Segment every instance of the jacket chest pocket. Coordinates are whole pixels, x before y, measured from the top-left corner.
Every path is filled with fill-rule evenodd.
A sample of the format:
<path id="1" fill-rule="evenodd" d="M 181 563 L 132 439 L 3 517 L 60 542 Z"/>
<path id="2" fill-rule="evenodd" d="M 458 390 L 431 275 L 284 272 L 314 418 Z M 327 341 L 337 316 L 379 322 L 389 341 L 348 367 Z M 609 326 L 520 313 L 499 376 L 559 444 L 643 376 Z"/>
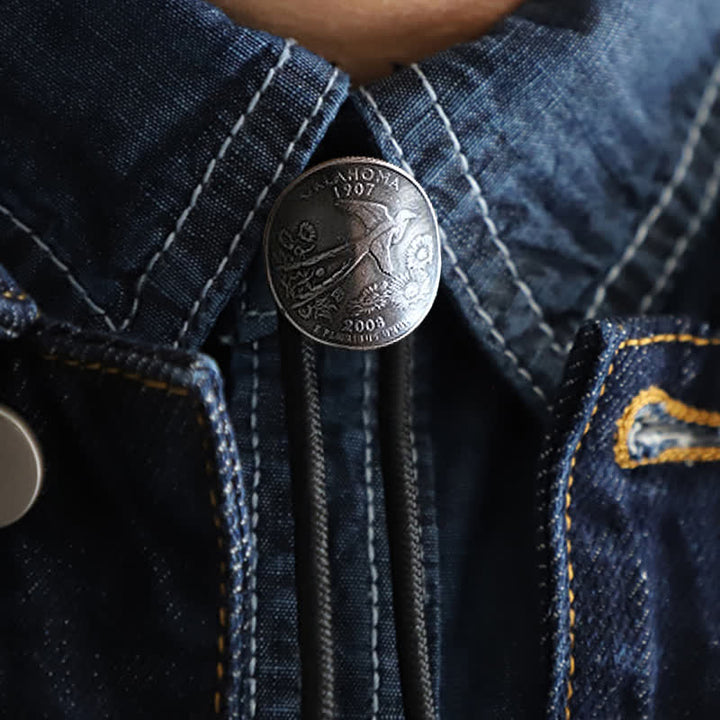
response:
<path id="1" fill-rule="evenodd" d="M 0 402 L 23 418 L 36 436 L 43 455 L 44 479 L 39 498 L 24 517 L 0 531 L 0 571 L 4 580 L 0 602 L 0 696 L 5 717 L 96 718 L 212 717 L 226 709 L 226 698 L 240 696 L 229 687 L 237 673 L 231 665 L 241 654 L 245 571 L 250 555 L 237 451 L 225 410 L 217 370 L 211 360 L 59 329 L 43 327 L 0 345 Z"/>

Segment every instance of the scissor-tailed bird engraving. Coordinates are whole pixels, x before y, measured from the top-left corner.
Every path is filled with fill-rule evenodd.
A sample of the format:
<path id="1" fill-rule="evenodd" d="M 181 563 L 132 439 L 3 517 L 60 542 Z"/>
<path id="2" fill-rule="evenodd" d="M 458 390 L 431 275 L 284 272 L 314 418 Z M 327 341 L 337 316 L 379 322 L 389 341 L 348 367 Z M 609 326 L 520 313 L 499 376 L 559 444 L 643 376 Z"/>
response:
<path id="1" fill-rule="evenodd" d="M 336 206 L 359 220 L 362 227 L 362 232 L 351 234 L 349 238 L 328 249 L 298 261 L 279 265 L 278 270 L 285 273 L 313 270 L 310 280 L 305 278 L 303 291 L 298 293 L 292 306 L 296 308 L 310 302 L 324 293 L 334 288 L 354 271 L 365 258 L 372 258 L 382 274 L 392 276 L 394 271 L 390 249 L 404 238 L 409 222 L 418 215 L 408 209 L 400 209 L 393 218 L 385 205 L 376 202 L 360 200 L 341 200 L 336 202 Z"/>

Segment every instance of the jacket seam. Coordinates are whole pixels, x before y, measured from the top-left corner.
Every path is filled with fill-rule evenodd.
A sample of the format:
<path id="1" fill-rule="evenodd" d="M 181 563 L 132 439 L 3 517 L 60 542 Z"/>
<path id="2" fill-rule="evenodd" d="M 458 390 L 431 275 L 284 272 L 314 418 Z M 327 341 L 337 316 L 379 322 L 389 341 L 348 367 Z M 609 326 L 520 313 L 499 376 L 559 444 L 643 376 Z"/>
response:
<path id="1" fill-rule="evenodd" d="M 81 370 L 98 372 L 107 375 L 117 375 L 124 379 L 139 383 L 146 387 L 157 390 L 165 390 L 169 395 L 190 396 L 190 389 L 164 381 L 142 376 L 141 374 L 129 372 L 117 366 L 113 366 L 105 365 L 100 362 L 90 362 L 82 361 L 78 359 L 54 354 L 43 354 L 42 359 L 49 361 L 56 361 L 68 367 L 76 368 Z"/>
<path id="2" fill-rule="evenodd" d="M 221 556 L 219 564 L 219 584 L 218 588 L 219 600 L 217 613 L 218 629 L 216 641 L 216 662 L 215 669 L 216 687 L 213 692 L 212 706 L 215 714 L 219 715 L 223 708 L 223 685 L 225 674 L 225 665 L 227 625 L 227 587 L 226 583 L 227 567 L 224 559 L 224 543 L 216 489 L 211 485 L 209 489 L 209 500 L 212 511 L 213 524 L 215 528 L 217 548 Z M 86 362 L 70 357 L 53 354 L 45 354 L 41 356 L 45 361 L 58 362 L 68 367 L 86 371 L 92 371 L 107 375 L 115 375 L 129 381 L 139 383 L 143 386 L 155 390 L 163 390 L 169 395 L 186 397 L 190 395 L 189 388 L 184 387 L 126 371 L 116 366 L 106 366 L 99 362 Z M 196 399 L 195 405 L 196 409 L 195 420 L 202 433 L 203 438 L 201 444 L 205 458 L 204 467 L 208 480 L 219 484 L 212 452 L 211 431 L 205 418 L 203 404 Z"/>
<path id="3" fill-rule="evenodd" d="M 501 239 L 498 229 L 490 213 L 488 202 L 482 192 L 479 182 L 471 173 L 468 157 L 463 150 L 458 137 L 447 114 L 439 100 L 437 93 L 425 73 L 415 62 L 411 67 L 419 78 L 442 122 L 453 147 L 453 154 L 460 164 L 461 173 L 467 182 L 480 210 L 483 221 L 489 233 L 491 241 L 499 252 L 515 286 L 525 298 L 531 310 L 536 316 L 539 329 L 550 339 L 550 348 L 561 357 L 565 357 L 566 351 L 558 342 L 554 331 L 547 322 L 543 310 L 535 298 L 531 289 L 522 277 L 506 243 Z"/>
<path id="4" fill-rule="evenodd" d="M 590 416 L 576 445 L 570 463 L 570 469 L 565 494 L 565 506 L 566 546 L 567 554 L 566 571 L 568 594 L 568 617 L 567 628 L 568 646 L 570 650 L 566 684 L 565 720 L 571 720 L 571 712 L 570 703 L 575 691 L 573 683 L 576 672 L 576 665 L 574 652 L 576 633 L 575 593 L 573 589 L 574 569 L 571 556 L 572 546 L 570 535 L 572 524 L 571 510 L 574 479 L 577 460 L 584 441 L 590 430 L 598 409 L 601 398 L 605 395 L 608 383 L 614 372 L 618 355 L 624 348 L 638 348 L 660 343 L 688 343 L 699 347 L 720 346 L 720 338 L 706 338 L 686 333 L 665 333 L 635 338 L 628 338 L 620 342 L 614 353 Z"/>
<path id="5" fill-rule="evenodd" d="M 509 347 L 507 341 L 497 327 L 492 317 L 481 305 L 477 294 L 471 285 L 468 276 L 461 266 L 458 257 L 448 243 L 445 231 L 440 227 L 441 244 L 450 261 L 452 270 L 459 279 L 463 288 L 470 299 L 471 306 L 482 322 L 486 324 L 492 337 L 499 345 L 504 356 L 509 359 L 516 371 L 529 385 L 531 390 L 547 405 L 547 397 L 528 369 L 521 362 L 518 356 Z M 389 122 L 380 109 L 374 97 L 364 86 L 358 89 L 367 101 L 380 123 L 397 155 L 402 167 L 413 177 L 417 177 L 409 164 Z"/>
<path id="6" fill-rule="evenodd" d="M 601 283 L 596 290 L 591 304 L 583 319 L 588 320 L 595 318 L 606 297 L 608 291 L 648 238 L 650 232 L 671 204 L 676 192 L 683 184 L 694 159 L 703 131 L 711 116 L 711 112 L 720 90 L 720 62 L 718 60 L 709 78 L 682 148 L 680 158 L 669 181 L 664 187 L 659 197 L 638 228 L 630 244 L 626 247 L 618 261 L 610 267 Z"/>
<path id="7" fill-rule="evenodd" d="M 25 293 L 21 292 L 18 293 L 8 290 L 2 292 L 2 298 L 20 301 L 28 301 L 29 297 Z"/>
<path id="8" fill-rule="evenodd" d="M 270 86 L 275 78 L 276 73 L 286 64 L 290 57 L 292 47 L 297 43 L 293 40 L 289 39 L 285 41 L 283 49 L 276 62 L 267 73 L 262 84 L 252 97 L 248 105 L 237 120 L 225 138 L 217 153 L 209 162 L 201 179 L 193 190 L 190 200 L 177 219 L 174 227 L 168 235 L 160 249 L 154 253 L 136 284 L 135 292 L 130 312 L 118 327 L 121 331 L 126 330 L 134 320 L 140 307 L 140 299 L 146 283 L 156 264 L 166 252 L 171 249 L 188 218 L 196 206 L 202 193 L 210 180 L 218 163 L 224 159 L 226 153 L 249 117 L 255 109 L 260 99 Z"/>

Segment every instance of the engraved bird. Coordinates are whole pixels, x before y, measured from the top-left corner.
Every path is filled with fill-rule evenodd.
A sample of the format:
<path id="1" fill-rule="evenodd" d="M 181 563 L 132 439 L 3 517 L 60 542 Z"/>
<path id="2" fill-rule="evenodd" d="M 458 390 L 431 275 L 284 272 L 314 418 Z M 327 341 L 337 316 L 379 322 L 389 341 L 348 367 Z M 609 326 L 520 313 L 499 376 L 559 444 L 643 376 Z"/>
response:
<path id="1" fill-rule="evenodd" d="M 404 238 L 408 225 L 418 215 L 407 209 L 400 209 L 393 218 L 385 205 L 376 202 L 360 200 L 338 200 L 335 205 L 345 212 L 359 220 L 364 229 L 363 233 L 353 234 L 349 239 L 311 257 L 298 261 L 282 265 L 278 268 L 285 273 L 306 268 L 316 268 L 316 281 L 296 301 L 292 307 L 299 307 L 311 301 L 335 287 L 354 271 L 365 258 L 371 257 L 381 272 L 390 277 L 393 273 L 393 265 L 390 249 Z M 340 260 L 340 265 L 328 273 L 327 265 L 334 264 Z"/>
<path id="2" fill-rule="evenodd" d="M 335 204 L 360 220 L 366 231 L 364 235 L 350 239 L 355 243 L 356 251 L 363 256 L 369 253 L 375 260 L 380 271 L 388 275 L 392 275 L 392 260 L 390 254 L 390 248 L 402 240 L 404 236 L 410 221 L 416 217 L 415 213 L 407 209 L 400 209 L 394 218 L 390 214 L 386 206 L 380 203 L 357 200 L 341 200 Z"/>

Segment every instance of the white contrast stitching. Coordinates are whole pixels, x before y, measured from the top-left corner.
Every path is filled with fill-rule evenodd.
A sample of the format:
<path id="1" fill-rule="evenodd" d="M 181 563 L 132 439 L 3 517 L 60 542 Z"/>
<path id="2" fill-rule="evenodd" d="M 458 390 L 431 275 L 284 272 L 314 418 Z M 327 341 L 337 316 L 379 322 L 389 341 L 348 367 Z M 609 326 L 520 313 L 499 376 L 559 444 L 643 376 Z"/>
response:
<path id="1" fill-rule="evenodd" d="M 116 327 L 115 325 L 104 309 L 94 302 L 87 291 L 75 277 L 66 264 L 62 262 L 48 245 L 42 241 L 38 234 L 16 217 L 13 214 L 8 208 L 0 205 L 0 212 L 4 215 L 19 229 L 31 238 L 35 243 L 39 247 L 45 252 L 56 267 L 62 272 L 69 282 L 78 292 L 86 304 L 90 307 L 94 314 L 102 316 L 103 320 L 110 330 L 115 331 Z"/>
<path id="2" fill-rule="evenodd" d="M 234 253 L 245 231 L 252 221 L 259 208 L 265 199 L 269 191 L 278 179 L 294 150 L 297 143 L 304 134 L 310 123 L 320 111 L 328 95 L 335 84 L 340 73 L 339 69 L 335 68 L 328 82 L 309 115 L 304 119 L 295 136 L 287 147 L 272 177 L 259 194 L 252 208 L 247 215 L 238 233 L 233 237 L 228 252 L 220 263 L 213 276 L 207 281 L 202 289 L 199 297 L 194 303 L 189 314 L 182 327 L 173 347 L 177 348 L 187 332 L 192 321 L 198 312 L 202 303 L 217 280 L 223 272 L 227 264 Z"/>
<path id="3" fill-rule="evenodd" d="M 716 100 L 720 86 L 720 60 L 715 67 L 702 97 L 701 102 L 690 129 L 678 163 L 669 182 L 664 188 L 659 198 L 639 227 L 633 239 L 616 264 L 611 267 L 602 283 L 597 289 L 592 303 L 585 315 L 586 321 L 595 318 L 606 296 L 608 289 L 617 279 L 624 268 L 633 258 L 646 239 L 649 233 L 673 199 L 675 193 L 683 182 L 692 163 L 701 137 L 701 132 L 710 117 L 710 112 Z"/>
<path id="4" fill-rule="evenodd" d="M 697 212 L 690 222 L 687 229 L 677 242 L 672 255 L 665 263 L 662 274 L 658 278 L 653 287 L 643 298 L 640 305 L 640 310 L 642 314 L 648 311 L 656 297 L 663 292 L 670 278 L 677 268 L 690 243 L 698 233 L 704 221 L 712 209 L 720 188 L 720 158 L 714 163 L 713 172 L 706 185 L 702 199 Z"/>
<path id="5" fill-rule="evenodd" d="M 256 534 L 259 518 L 259 496 L 258 491 L 261 475 L 261 461 L 257 411 L 259 396 L 259 344 L 257 340 L 252 343 L 252 388 L 250 422 L 254 469 L 253 473 L 251 503 L 251 531 L 252 543 L 256 550 L 253 556 L 250 574 L 251 611 L 250 616 L 250 658 L 248 672 L 249 696 L 249 714 L 251 719 L 255 717 L 257 708 L 256 693 L 256 684 L 257 647 L 256 636 L 258 599 L 257 594 L 257 566 L 258 562 Z"/>
<path id="6" fill-rule="evenodd" d="M 247 279 L 243 279 L 240 289 L 239 296 L 240 300 L 240 304 L 239 311 L 241 316 L 243 315 L 246 309 L 247 298 L 247 294 L 248 288 Z"/>
<path id="7" fill-rule="evenodd" d="M 223 159 L 230 146 L 244 125 L 246 120 L 255 109 L 261 97 L 270 86 L 276 74 L 286 63 L 290 57 L 291 49 L 296 43 L 293 39 L 288 39 L 276 63 L 267 73 L 262 84 L 252 97 L 249 104 L 237 120 L 224 140 L 217 154 L 210 160 L 200 181 L 193 190 L 190 201 L 178 218 L 173 229 L 166 238 L 162 246 L 151 258 L 144 272 L 138 280 L 130 312 L 120 326 L 120 330 L 126 330 L 134 319 L 139 309 L 141 294 L 152 270 L 161 257 L 171 248 L 190 214 L 195 207 L 204 189 L 207 185 L 216 167 L 217 163 Z"/>
<path id="8" fill-rule="evenodd" d="M 261 310 L 250 309 L 245 311 L 242 315 L 242 317 L 268 317 L 277 315 L 275 310 L 259 311 Z"/>
<path id="9" fill-rule="evenodd" d="M 468 277 L 459 264 L 458 258 L 448 242 L 445 232 L 441 230 L 441 236 L 443 248 L 450 260 L 452 268 L 461 281 L 465 290 L 470 298 L 473 307 L 478 315 L 489 327 L 491 334 L 501 346 L 504 354 L 515 366 L 517 371 L 530 385 L 533 392 L 545 402 L 547 402 L 547 398 L 544 392 L 536 383 L 530 372 L 522 366 L 517 355 L 510 350 L 504 337 L 497 328 L 491 316 L 482 308 L 478 297 L 471 285 Z"/>
<path id="10" fill-rule="evenodd" d="M 379 709 L 379 692 L 380 682 L 378 644 L 379 608 L 378 585 L 378 573 L 375 557 L 375 515 L 374 492 L 372 484 L 373 478 L 373 463 L 372 446 L 373 438 L 370 414 L 371 390 L 370 386 L 372 367 L 371 357 L 369 353 L 364 353 L 363 396 L 362 413 L 365 444 L 365 484 L 367 504 L 367 547 L 370 572 L 371 626 L 371 635 L 370 639 L 372 670 L 372 720 L 377 720 Z"/>
<path id="11" fill-rule="evenodd" d="M 474 310 L 483 322 L 487 325 L 492 336 L 500 346 L 504 355 L 511 361 L 519 375 L 530 384 L 531 390 L 547 404 L 547 398 L 544 392 L 535 382 L 529 371 L 521 365 L 519 358 L 509 348 L 507 342 L 496 326 L 492 318 L 481 306 L 477 295 L 473 289 L 465 272 L 460 266 L 458 258 L 448 243 L 444 230 L 440 227 L 440 232 L 443 249 L 448 256 L 453 270 L 460 280 Z M 415 176 L 414 172 L 406 159 L 403 151 L 395 137 L 391 125 L 380 109 L 374 98 L 366 88 L 360 87 L 360 92 L 368 101 L 377 116 L 397 154 L 402 166 L 410 175 Z"/>
<path id="12" fill-rule="evenodd" d="M 468 158 L 461 148 L 461 144 L 448 116 L 440 103 L 436 92 L 426 75 L 417 64 L 412 64 L 411 68 L 415 71 L 445 127 L 464 176 L 479 207 L 484 222 L 489 232 L 491 240 L 500 253 L 506 266 L 512 277 L 514 284 L 526 299 L 531 309 L 538 318 L 538 325 L 541 330 L 551 341 L 550 347 L 557 353 L 564 357 L 565 351 L 556 340 L 555 333 L 546 320 L 542 309 L 535 299 L 531 289 L 522 278 L 506 244 L 501 239 L 496 225 L 490 214 L 489 207 L 476 178 L 471 174 Z"/>
<path id="13" fill-rule="evenodd" d="M 415 177 L 415 173 L 407 161 L 403 150 L 395 137 L 394 132 L 389 122 L 385 116 L 381 111 L 375 99 L 369 91 L 364 87 L 360 87 L 359 91 L 368 101 L 379 120 L 397 154 L 403 168 L 413 177 Z"/>

